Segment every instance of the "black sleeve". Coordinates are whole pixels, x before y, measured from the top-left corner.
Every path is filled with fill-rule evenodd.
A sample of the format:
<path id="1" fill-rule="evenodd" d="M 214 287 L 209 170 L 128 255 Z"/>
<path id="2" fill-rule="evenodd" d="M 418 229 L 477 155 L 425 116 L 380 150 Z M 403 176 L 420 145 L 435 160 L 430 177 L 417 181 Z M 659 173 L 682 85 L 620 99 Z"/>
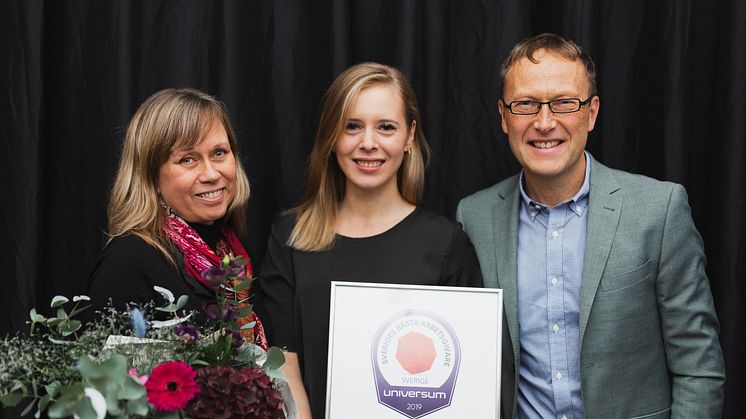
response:
<path id="1" fill-rule="evenodd" d="M 264 315 L 263 321 L 267 326 L 268 338 L 270 345 L 277 346 L 292 352 L 297 352 L 297 347 L 294 336 L 295 322 L 295 278 L 292 257 L 292 249 L 285 244 L 291 227 L 287 225 L 287 219 L 282 219 L 273 226 L 268 243 L 267 250 L 262 266 L 257 289 L 257 299 L 260 315 Z"/>
<path id="2" fill-rule="evenodd" d="M 106 246 L 89 279 L 87 294 L 92 300 L 93 306 L 97 308 L 104 307 L 110 297 L 115 308 L 124 309 L 127 303 L 144 304 L 154 300 L 159 305 L 165 302 L 158 292 L 153 289 L 154 284 L 170 290 L 177 298 L 181 295 L 190 295 L 189 308 L 199 308 L 199 301 L 194 301 L 192 290 L 187 285 L 176 267 L 169 263 L 163 255 L 156 249 L 137 236 L 116 237 Z"/>
<path id="3" fill-rule="evenodd" d="M 476 254 L 475 250 L 467 235 L 462 229 L 460 225 L 455 226 L 451 239 L 449 250 L 444 265 L 441 280 L 441 285 L 450 286 L 475 287 L 482 287 L 483 283 L 480 266 Z"/>

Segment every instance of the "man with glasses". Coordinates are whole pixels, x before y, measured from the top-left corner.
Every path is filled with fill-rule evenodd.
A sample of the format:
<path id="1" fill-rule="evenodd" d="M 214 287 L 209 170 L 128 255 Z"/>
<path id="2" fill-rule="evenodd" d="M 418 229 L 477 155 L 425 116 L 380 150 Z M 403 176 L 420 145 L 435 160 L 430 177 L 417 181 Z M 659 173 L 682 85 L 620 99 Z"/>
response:
<path id="1" fill-rule="evenodd" d="M 522 167 L 521 173 L 462 200 L 456 214 L 477 249 L 485 285 L 504 289 L 504 321 L 501 402 L 504 418 L 670 418 L 719 418 L 722 410 L 724 365 L 717 334 L 718 324 L 706 275 L 702 241 L 692 221 L 683 186 L 607 168 L 585 151 L 588 134 L 594 127 L 601 103 L 596 95 L 595 67 L 588 53 L 573 42 L 553 34 L 542 34 L 517 43 L 501 67 L 502 95 L 498 102 L 503 131 L 507 134 L 511 150 Z"/>

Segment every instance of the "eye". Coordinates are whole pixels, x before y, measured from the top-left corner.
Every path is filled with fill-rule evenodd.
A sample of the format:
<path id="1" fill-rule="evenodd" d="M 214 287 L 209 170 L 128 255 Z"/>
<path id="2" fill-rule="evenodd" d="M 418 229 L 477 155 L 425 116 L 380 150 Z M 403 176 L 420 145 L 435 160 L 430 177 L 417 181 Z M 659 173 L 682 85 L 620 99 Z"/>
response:
<path id="1" fill-rule="evenodd" d="M 362 125 L 358 122 L 354 121 L 348 121 L 345 127 L 345 131 L 350 132 L 354 132 L 358 131 L 362 129 Z"/>
<path id="2" fill-rule="evenodd" d="M 179 164 L 182 164 L 187 165 L 191 164 L 196 160 L 191 156 L 184 156 L 179 160 Z"/>
<path id="3" fill-rule="evenodd" d="M 221 158 L 227 156 L 229 153 L 229 151 L 224 149 L 219 149 L 214 152 L 214 157 L 217 158 Z"/>
<path id="4" fill-rule="evenodd" d="M 387 133 L 392 133 L 397 131 L 398 127 L 396 124 L 389 122 L 384 122 L 379 125 L 379 130 L 384 132 Z"/>

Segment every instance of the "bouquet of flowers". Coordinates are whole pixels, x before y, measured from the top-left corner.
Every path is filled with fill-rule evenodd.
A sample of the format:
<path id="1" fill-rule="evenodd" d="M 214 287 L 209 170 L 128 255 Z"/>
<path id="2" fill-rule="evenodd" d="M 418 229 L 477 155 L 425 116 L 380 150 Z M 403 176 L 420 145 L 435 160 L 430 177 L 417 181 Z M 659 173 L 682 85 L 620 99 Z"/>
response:
<path id="1" fill-rule="evenodd" d="M 204 280 L 216 287 L 216 299 L 203 305 L 203 312 L 209 321 L 199 326 L 191 321 L 195 313 L 182 313 L 188 296 L 175 297 L 169 290 L 154 287 L 165 298 L 165 304 L 158 307 L 154 301 L 142 307 L 121 311 L 110 306 L 103 310 L 99 318 L 85 327 L 75 317 L 88 307 L 88 296 L 54 297 L 50 304 L 56 316 L 46 317 L 32 309 L 30 313 L 30 331 L 28 336 L 7 337 L 0 342 L 0 402 L 7 407 L 28 403 L 20 415 L 24 416 L 35 410 L 35 418 L 45 413 L 51 418 L 155 417 L 160 418 L 295 418 L 295 410 L 285 377 L 279 369 L 284 362 L 283 351 L 273 347 L 266 351 L 243 336 L 251 332 L 256 322 L 241 322 L 251 314 L 252 307 L 243 296 L 253 280 L 242 276 L 244 260 L 226 258 L 220 267 L 211 268 L 202 273 Z M 151 320 L 159 313 L 165 313 L 167 320 Z"/>

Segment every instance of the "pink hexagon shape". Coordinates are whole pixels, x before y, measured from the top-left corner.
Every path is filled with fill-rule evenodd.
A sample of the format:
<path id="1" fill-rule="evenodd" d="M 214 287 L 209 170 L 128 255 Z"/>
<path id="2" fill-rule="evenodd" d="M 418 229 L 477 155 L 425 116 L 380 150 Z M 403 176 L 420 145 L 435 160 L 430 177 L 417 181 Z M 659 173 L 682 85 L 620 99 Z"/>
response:
<path id="1" fill-rule="evenodd" d="M 413 374 L 421 373 L 430 370 L 436 357 L 436 350 L 431 338 L 417 332 L 410 332 L 399 338 L 396 358 L 400 364 L 408 373 Z"/>

